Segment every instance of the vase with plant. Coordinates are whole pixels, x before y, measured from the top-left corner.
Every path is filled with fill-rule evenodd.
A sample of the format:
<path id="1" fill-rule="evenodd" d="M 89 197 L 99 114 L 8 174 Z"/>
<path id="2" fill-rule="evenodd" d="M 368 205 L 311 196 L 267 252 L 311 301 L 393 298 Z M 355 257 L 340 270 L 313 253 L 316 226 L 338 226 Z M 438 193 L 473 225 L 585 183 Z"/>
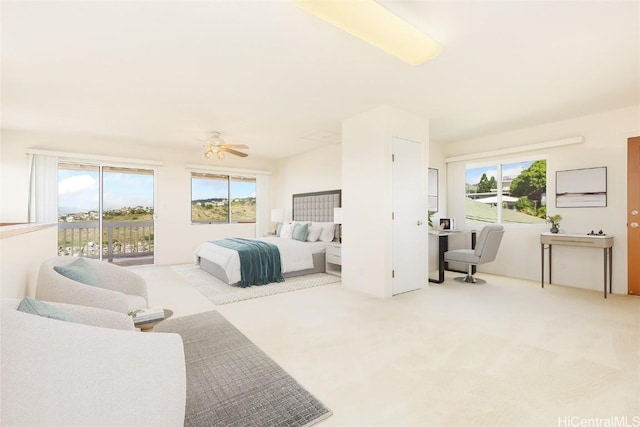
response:
<path id="1" fill-rule="evenodd" d="M 556 215 L 548 216 L 546 222 L 551 224 L 551 227 L 550 232 L 553 233 L 558 233 L 559 231 L 559 227 L 561 219 L 562 221 L 562 216 L 558 214 L 554 214 Z"/>

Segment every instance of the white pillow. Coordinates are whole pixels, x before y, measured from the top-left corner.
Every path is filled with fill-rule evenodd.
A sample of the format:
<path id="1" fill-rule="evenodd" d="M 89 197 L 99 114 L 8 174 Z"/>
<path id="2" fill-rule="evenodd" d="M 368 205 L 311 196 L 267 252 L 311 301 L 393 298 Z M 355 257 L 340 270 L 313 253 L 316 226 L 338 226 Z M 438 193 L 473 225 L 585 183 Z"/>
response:
<path id="1" fill-rule="evenodd" d="M 323 242 L 330 242 L 334 240 L 335 236 L 334 232 L 335 224 L 332 222 L 314 222 L 313 225 L 319 226 L 323 227 L 320 235 L 319 240 Z"/>
<path id="2" fill-rule="evenodd" d="M 322 227 L 318 225 L 314 225 L 313 222 L 309 227 L 308 231 L 307 240 L 309 242 L 316 242 L 319 238 L 321 234 L 322 230 Z"/>
<path id="3" fill-rule="evenodd" d="M 307 224 L 311 225 L 311 222 L 309 221 L 293 221 L 291 222 L 295 225 L 294 226 L 297 224 L 298 224 L 302 225 Z"/>
<path id="4" fill-rule="evenodd" d="M 284 223 L 281 229 L 280 236 L 282 238 L 287 238 L 291 239 L 292 237 L 293 231 L 295 224 L 293 223 Z"/>

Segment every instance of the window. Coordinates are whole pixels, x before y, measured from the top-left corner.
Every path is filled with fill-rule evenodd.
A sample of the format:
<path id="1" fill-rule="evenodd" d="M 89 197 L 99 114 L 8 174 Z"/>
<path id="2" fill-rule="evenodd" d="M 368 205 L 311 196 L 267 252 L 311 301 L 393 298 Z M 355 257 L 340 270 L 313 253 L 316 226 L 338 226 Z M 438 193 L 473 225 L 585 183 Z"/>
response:
<path id="1" fill-rule="evenodd" d="M 256 219 L 256 182 L 255 178 L 229 176 L 194 172 L 191 176 L 192 187 L 191 196 L 191 218 L 193 223 L 254 223 Z"/>
<path id="2" fill-rule="evenodd" d="M 149 169 L 128 168 L 67 162 L 60 162 L 58 168 L 58 255 L 91 257 L 115 263 L 153 264 L 154 250 L 154 171 Z"/>
<path id="3" fill-rule="evenodd" d="M 534 224 L 540 224 L 545 222 L 546 214 L 546 160 L 530 160 L 521 162 L 502 163 L 498 162 L 481 166 L 475 165 L 467 165 L 465 177 L 465 215 L 468 222 L 488 222 Z"/>

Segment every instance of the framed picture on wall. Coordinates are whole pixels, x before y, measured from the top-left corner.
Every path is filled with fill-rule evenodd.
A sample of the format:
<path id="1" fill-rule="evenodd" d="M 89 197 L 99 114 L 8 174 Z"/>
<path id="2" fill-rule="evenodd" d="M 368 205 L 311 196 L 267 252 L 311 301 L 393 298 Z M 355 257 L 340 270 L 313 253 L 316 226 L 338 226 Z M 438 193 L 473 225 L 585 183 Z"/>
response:
<path id="1" fill-rule="evenodd" d="M 438 212 L 438 169 L 429 168 L 428 173 L 428 212 Z"/>
<path id="2" fill-rule="evenodd" d="M 585 207 L 607 207 L 607 167 L 591 168 L 556 171 L 556 208 Z"/>

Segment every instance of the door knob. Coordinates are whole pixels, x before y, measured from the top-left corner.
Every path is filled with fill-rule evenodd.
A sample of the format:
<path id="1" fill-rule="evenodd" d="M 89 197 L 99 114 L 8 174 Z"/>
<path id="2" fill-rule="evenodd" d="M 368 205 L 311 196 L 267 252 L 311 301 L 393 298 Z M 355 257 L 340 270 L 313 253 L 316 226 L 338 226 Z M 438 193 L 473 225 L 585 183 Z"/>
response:
<path id="1" fill-rule="evenodd" d="M 422 221 L 418 220 L 417 223 L 418 226 L 420 226 L 424 223 Z"/>
<path id="2" fill-rule="evenodd" d="M 639 224 L 637 222 L 633 222 L 629 225 L 633 228 L 638 228 Z"/>

